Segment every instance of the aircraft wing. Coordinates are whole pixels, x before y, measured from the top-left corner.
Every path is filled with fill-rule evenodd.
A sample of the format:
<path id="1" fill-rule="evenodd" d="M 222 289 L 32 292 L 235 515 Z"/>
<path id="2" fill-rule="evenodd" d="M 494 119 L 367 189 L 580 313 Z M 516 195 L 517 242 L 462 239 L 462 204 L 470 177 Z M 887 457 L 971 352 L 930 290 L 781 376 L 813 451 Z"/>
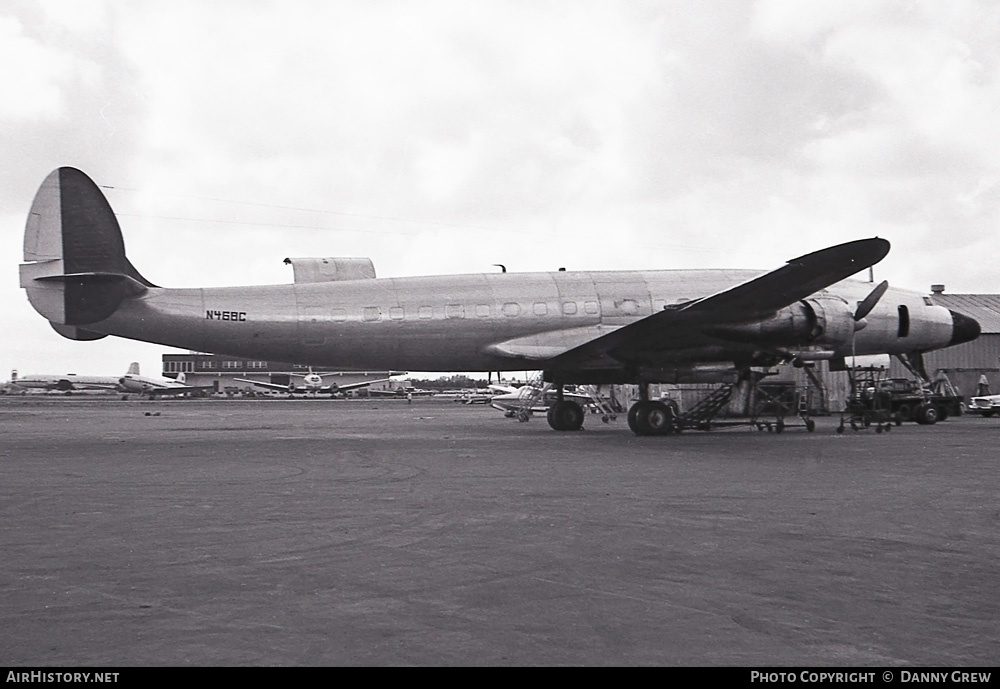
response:
<path id="1" fill-rule="evenodd" d="M 659 312 L 580 345 L 549 360 L 546 366 L 556 370 L 598 366 L 604 364 L 619 365 L 624 361 L 641 361 L 700 344 L 702 340 L 701 329 L 706 325 L 754 321 L 772 316 L 779 310 L 834 284 L 880 261 L 889 251 L 889 241 L 879 238 L 871 238 L 837 245 L 790 260 L 782 267 L 719 293 L 678 305 L 669 306 Z"/>
<path id="2" fill-rule="evenodd" d="M 328 387 L 324 387 L 324 392 L 343 392 L 366 387 L 375 383 L 384 382 L 391 380 L 390 378 L 384 378 L 382 379 L 378 379 L 339 385 L 333 385 Z"/>
<path id="3" fill-rule="evenodd" d="M 142 392 L 152 396 L 163 396 L 180 395 L 192 393 L 196 393 L 214 390 L 214 386 L 182 386 L 160 387 L 152 387 Z"/>
<path id="4" fill-rule="evenodd" d="M 276 390 L 284 392 L 289 392 L 293 390 L 292 386 L 258 381 L 248 379 L 234 378 L 233 381 L 247 383 L 263 388 Z"/>

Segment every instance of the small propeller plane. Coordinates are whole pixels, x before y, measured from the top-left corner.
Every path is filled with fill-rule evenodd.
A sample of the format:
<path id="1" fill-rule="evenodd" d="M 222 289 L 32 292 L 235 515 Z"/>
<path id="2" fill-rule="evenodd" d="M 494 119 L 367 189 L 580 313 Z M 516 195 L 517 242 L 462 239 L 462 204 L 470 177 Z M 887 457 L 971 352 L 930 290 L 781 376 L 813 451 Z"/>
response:
<path id="1" fill-rule="evenodd" d="M 362 258 L 299 259 L 294 284 L 198 289 L 164 289 L 145 279 L 127 258 L 118 219 L 96 184 L 83 172 L 66 166 L 50 173 L 36 194 L 26 224 L 20 282 L 33 306 L 63 337 L 87 341 L 111 335 L 198 351 L 295 363 L 351 367 L 366 370 L 475 371 L 540 371 L 559 393 L 566 384 L 638 384 L 641 398 L 629 409 L 629 426 L 638 436 L 670 433 L 670 414 L 663 402 L 649 399 L 649 383 L 693 382 L 702 369 L 717 377 L 720 364 L 739 372 L 789 362 L 829 361 L 842 367 L 850 356 L 882 353 L 913 355 L 975 339 L 981 330 L 978 321 L 938 305 L 919 292 L 847 279 L 886 257 L 890 242 L 878 237 L 850 241 L 800 256 L 769 272 L 738 270 L 687 270 L 508 273 L 377 279 L 371 260 Z M 579 403 L 559 395 L 547 414 L 550 426 L 559 431 L 579 430 L 585 418 Z"/>
<path id="2" fill-rule="evenodd" d="M 376 383 L 387 381 L 391 378 L 376 379 L 339 385 L 335 383 L 324 385 L 322 376 L 313 372 L 311 366 L 306 374 L 297 374 L 293 373 L 288 375 L 302 378 L 302 385 L 296 385 L 291 382 L 285 384 L 257 381 L 251 379 L 235 378 L 237 382 L 249 383 L 255 386 L 290 394 L 307 394 L 311 395 L 324 394 L 335 395 L 366 387 Z"/>
<path id="3" fill-rule="evenodd" d="M 555 390 L 528 384 L 518 387 L 495 384 L 488 387 L 493 394 L 489 400 L 490 406 L 504 413 L 509 418 L 513 418 L 521 411 L 547 413 L 549 408 L 560 401 L 559 397 L 560 393 L 563 401 L 569 400 L 575 402 L 584 408 L 593 403 L 592 398 L 584 394 L 566 391 L 559 393 Z"/>

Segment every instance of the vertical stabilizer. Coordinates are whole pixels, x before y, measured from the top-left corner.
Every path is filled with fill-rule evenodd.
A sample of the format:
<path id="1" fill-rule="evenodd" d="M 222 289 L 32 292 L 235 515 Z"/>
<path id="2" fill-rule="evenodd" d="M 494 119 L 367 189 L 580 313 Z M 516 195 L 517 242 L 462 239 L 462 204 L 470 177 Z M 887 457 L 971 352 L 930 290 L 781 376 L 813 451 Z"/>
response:
<path id="1" fill-rule="evenodd" d="M 24 263 L 20 266 L 21 283 L 32 306 L 52 323 L 57 332 L 71 338 L 76 331 L 83 336 L 77 339 L 95 339 L 100 333 L 55 326 L 75 326 L 96 323 L 110 316 L 125 298 L 143 293 L 152 284 L 138 273 L 126 257 L 119 224 L 107 200 L 94 182 L 82 172 L 74 168 L 62 167 L 48 175 L 37 192 L 27 219 L 24 238 Z"/>

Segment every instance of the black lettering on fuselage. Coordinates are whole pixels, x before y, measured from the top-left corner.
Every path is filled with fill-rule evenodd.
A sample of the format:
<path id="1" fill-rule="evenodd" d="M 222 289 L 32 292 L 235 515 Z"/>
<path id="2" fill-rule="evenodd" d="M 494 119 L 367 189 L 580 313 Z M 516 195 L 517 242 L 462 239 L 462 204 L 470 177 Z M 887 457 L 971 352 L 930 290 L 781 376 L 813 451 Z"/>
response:
<path id="1" fill-rule="evenodd" d="M 243 311 L 232 311 L 206 310 L 206 319 L 211 320 L 234 321 L 238 321 L 245 322 L 247 319 L 247 313 Z"/>

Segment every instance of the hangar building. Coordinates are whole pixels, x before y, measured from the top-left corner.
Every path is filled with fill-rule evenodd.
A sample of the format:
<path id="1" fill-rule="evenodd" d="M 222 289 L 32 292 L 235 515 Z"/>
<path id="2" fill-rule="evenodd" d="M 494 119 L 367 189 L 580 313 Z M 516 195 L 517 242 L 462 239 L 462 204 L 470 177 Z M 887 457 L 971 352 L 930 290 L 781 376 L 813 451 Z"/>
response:
<path id="1" fill-rule="evenodd" d="M 206 353 L 190 352 L 186 354 L 162 354 L 163 376 L 172 377 L 184 372 L 186 381 L 193 385 L 213 385 L 217 393 L 233 393 L 253 390 L 264 392 L 250 384 L 234 380 L 240 378 L 284 385 L 309 372 L 309 367 L 304 365 L 245 359 Z M 361 381 L 387 378 L 393 375 L 403 375 L 398 371 L 346 371 L 323 367 L 312 367 L 313 372 L 323 377 L 325 385 L 335 383 L 339 386 Z M 372 385 L 369 389 L 392 390 L 399 384 L 392 381 L 382 381 Z M 366 388 L 362 388 L 354 393 L 364 396 Z"/>

